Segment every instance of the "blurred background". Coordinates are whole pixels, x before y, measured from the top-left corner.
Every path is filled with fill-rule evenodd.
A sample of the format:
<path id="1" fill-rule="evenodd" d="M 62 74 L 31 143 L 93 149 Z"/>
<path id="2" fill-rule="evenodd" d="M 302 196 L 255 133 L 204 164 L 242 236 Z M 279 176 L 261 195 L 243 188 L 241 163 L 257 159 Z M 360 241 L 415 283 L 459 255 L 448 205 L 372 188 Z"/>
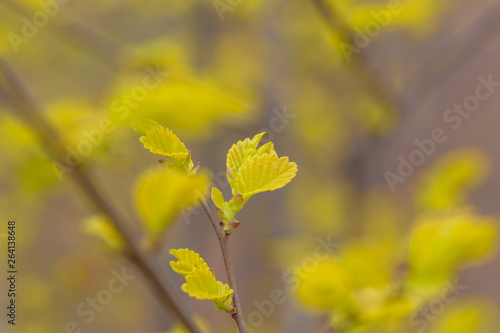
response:
<path id="1" fill-rule="evenodd" d="M 496 236 L 500 179 L 499 129 L 500 81 L 500 3 L 495 0 L 388 1 L 326 0 L 277 1 L 245 0 L 185 1 L 89 0 L 84 2 L 55 0 L 0 0 L 0 55 L 2 71 L 0 110 L 0 204 L 2 268 L 6 259 L 7 220 L 17 220 L 18 290 L 18 325 L 14 328 L 2 319 L 1 332 L 67 332 L 67 322 L 75 322 L 82 332 L 168 332 L 176 322 L 158 303 L 135 268 L 94 234 L 89 221 L 96 213 L 72 181 L 72 167 L 83 168 L 94 179 L 105 198 L 131 221 L 130 226 L 139 235 L 145 230 L 136 202 L 137 178 L 158 163 L 159 157 L 146 152 L 129 122 L 149 117 L 174 131 L 192 152 L 193 160 L 212 173 L 214 183 L 227 197 L 231 194 L 225 179 L 227 150 L 237 141 L 266 130 L 263 142 L 274 141 L 277 151 L 299 165 L 298 175 L 285 189 L 253 197 L 238 216 L 241 226 L 232 234 L 230 243 L 245 319 L 255 332 L 498 332 L 499 281 L 500 269 Z M 185 247 L 200 253 L 221 280 L 226 281 L 220 249 L 208 219 L 198 207 L 169 221 L 157 258 L 178 289 L 184 280 L 171 271 L 169 249 Z M 58 132 L 66 158 L 64 166 L 46 154 L 41 139 L 19 108 L 9 79 L 15 78 L 32 101 L 30 105 Z M 88 299 L 96 296 L 123 267 L 138 276 L 91 318 L 77 311 L 87 308 Z M 182 293 L 182 301 L 188 302 L 210 332 L 236 332 L 233 320 L 207 302 L 195 300 Z M 314 255 L 324 242 L 335 244 L 327 259 Z M 270 295 L 276 290 L 283 292 L 284 302 L 275 303 Z M 2 305 L 8 282 L 1 278 Z M 467 288 L 449 289 L 450 282 Z M 442 295 L 455 295 L 451 302 Z"/>

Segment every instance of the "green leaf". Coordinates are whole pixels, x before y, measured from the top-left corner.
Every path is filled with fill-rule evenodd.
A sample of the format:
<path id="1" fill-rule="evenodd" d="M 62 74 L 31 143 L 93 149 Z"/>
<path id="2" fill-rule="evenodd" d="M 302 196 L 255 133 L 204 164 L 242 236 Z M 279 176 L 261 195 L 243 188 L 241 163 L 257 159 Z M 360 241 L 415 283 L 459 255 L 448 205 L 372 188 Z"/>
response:
<path id="1" fill-rule="evenodd" d="M 265 153 L 266 153 L 270 154 L 275 153 L 274 146 L 273 142 L 269 142 L 265 144 L 264 145 L 257 149 L 257 155 L 261 155 Z"/>
<path id="2" fill-rule="evenodd" d="M 218 189 L 214 187 L 212 189 L 211 196 L 212 200 L 216 206 L 220 209 L 223 209 L 224 205 L 224 198 L 222 192 Z"/>
<path id="3" fill-rule="evenodd" d="M 216 280 L 214 274 L 207 268 L 193 268 L 193 274 L 186 276 L 186 283 L 182 285 L 181 289 L 185 292 L 189 294 L 189 296 L 204 300 L 211 300 L 218 310 L 227 312 L 232 310 L 231 302 L 233 291 L 228 285 Z"/>
<path id="4" fill-rule="evenodd" d="M 157 128 L 160 126 L 157 122 L 151 119 L 144 119 L 139 121 L 140 120 L 132 121 L 131 124 L 132 128 L 137 132 L 141 133 L 142 135 L 146 136 L 148 131 L 152 129 Z"/>
<path id="5" fill-rule="evenodd" d="M 233 195 L 237 193 L 234 190 L 234 180 L 239 171 L 240 168 L 247 159 L 257 154 L 257 147 L 259 143 L 265 132 L 263 132 L 256 135 L 251 139 L 247 138 L 243 141 L 239 141 L 230 148 L 227 155 L 227 160 L 226 164 L 227 168 L 227 178 L 230 185 L 233 190 Z M 269 150 L 269 146 L 263 150 Z"/>
<path id="6" fill-rule="evenodd" d="M 210 182 L 210 178 L 207 173 L 201 173 L 191 176 L 175 169 L 163 166 L 146 171 L 138 180 L 136 194 L 138 209 L 144 221 L 152 233 L 159 233 L 171 223 L 175 216 L 184 210 L 190 209 L 203 197 Z"/>
<path id="7" fill-rule="evenodd" d="M 179 274 L 185 276 L 192 275 L 194 268 L 209 268 L 203 258 L 201 258 L 199 254 L 195 252 L 188 249 L 173 249 L 168 252 L 179 260 L 176 262 L 171 260 L 170 264 L 173 270 Z"/>
<path id="8" fill-rule="evenodd" d="M 273 191 L 283 187 L 291 181 L 295 176 L 297 171 L 297 164 L 289 161 L 288 157 L 279 157 L 274 153 L 269 154 L 265 153 L 261 155 L 256 155 L 246 160 L 240 169 L 235 179 L 234 186 L 235 192 L 242 194 L 245 203 L 252 195 L 262 192 Z"/>
<path id="9" fill-rule="evenodd" d="M 235 195 L 229 202 L 224 202 L 223 194 L 216 188 L 212 188 L 212 200 L 217 207 L 217 213 L 221 219 L 225 226 L 224 230 L 229 233 L 236 227 L 239 225 L 239 222 L 235 220 L 236 213 L 240 211 L 244 205 L 243 198 L 240 194 Z M 235 222 L 230 226 L 227 224 L 232 221 Z"/>
<path id="10" fill-rule="evenodd" d="M 217 208 L 217 212 L 219 216 L 224 224 L 224 232 L 229 233 L 240 224 L 234 217 L 241 210 L 248 199 L 253 195 L 260 192 L 275 190 L 284 186 L 294 178 L 297 171 L 297 167 L 295 163 L 289 162 L 287 157 L 279 158 L 274 149 L 274 144 L 271 142 L 265 144 L 259 148 L 257 148 L 265 132 L 256 135 L 251 139 L 249 138 L 239 141 L 230 148 L 227 155 L 227 178 L 232 190 L 233 197 L 229 202 L 225 202 L 222 193 L 217 189 L 212 189 L 212 199 Z"/>
<path id="11" fill-rule="evenodd" d="M 136 121 L 132 123 L 133 128 L 144 135 L 140 139 L 146 149 L 153 153 L 165 156 L 171 159 L 174 165 L 190 173 L 195 165 L 192 162 L 190 153 L 182 141 L 170 130 L 160 125 L 152 120 L 148 119 L 141 121 Z"/>
<path id="12" fill-rule="evenodd" d="M 176 250 L 171 250 L 170 254 L 174 255 L 178 260 L 177 262 L 171 262 L 172 269 L 186 278 L 186 282 L 182 285 L 181 289 L 192 297 L 199 299 L 211 300 L 218 310 L 228 312 L 232 310 L 232 297 L 233 291 L 228 285 L 216 280 L 214 274 L 200 255 L 196 252 L 185 249 L 180 249 Z"/>

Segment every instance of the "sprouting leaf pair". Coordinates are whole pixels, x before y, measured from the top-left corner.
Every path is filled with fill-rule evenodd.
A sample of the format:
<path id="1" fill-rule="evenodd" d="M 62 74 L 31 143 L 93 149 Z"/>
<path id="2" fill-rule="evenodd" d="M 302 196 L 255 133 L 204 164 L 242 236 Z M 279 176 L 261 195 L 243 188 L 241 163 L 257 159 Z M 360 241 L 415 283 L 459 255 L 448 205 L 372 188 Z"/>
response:
<path id="1" fill-rule="evenodd" d="M 216 280 L 215 275 L 204 260 L 198 253 L 187 249 L 174 249 L 169 252 L 179 261 L 171 261 L 170 264 L 173 270 L 179 274 L 185 277 L 186 281 L 180 288 L 191 297 L 199 299 L 212 301 L 218 311 L 233 312 L 232 301 L 233 290 L 228 285 Z"/>
<path id="2" fill-rule="evenodd" d="M 297 171 L 297 164 L 289 161 L 288 157 L 278 157 L 272 141 L 257 148 L 265 132 L 256 135 L 251 139 L 248 138 L 233 145 L 228 152 L 226 165 L 227 169 L 226 174 L 233 196 L 228 202 L 225 202 L 222 192 L 216 188 L 212 188 L 212 200 L 217 207 L 217 212 L 223 223 L 225 232 L 229 233 L 240 224 L 235 218 L 235 215 L 241 210 L 250 197 L 258 193 L 268 191 L 273 191 L 283 187 L 291 181 L 295 176 Z"/>
<path id="3" fill-rule="evenodd" d="M 234 217 L 243 207 L 250 197 L 260 192 L 271 191 L 284 187 L 295 177 L 297 170 L 297 165 L 289 161 L 288 157 L 278 157 L 272 141 L 257 148 L 265 132 L 238 142 L 231 147 L 227 155 L 227 178 L 234 197 L 226 203 L 222 193 L 218 188 L 212 188 L 212 199 L 217 208 L 217 212 L 222 221 L 224 232 L 228 234 L 240 224 Z M 173 169 L 194 177 L 200 165 L 195 167 L 191 158 L 191 154 L 182 141 L 171 131 L 152 120 L 135 121 L 132 125 L 135 130 L 144 135 L 139 139 L 150 152 L 168 157 L 172 161 L 166 163 Z M 138 198 L 140 209 L 146 221 L 151 220 L 155 230 L 164 228 L 166 217 L 173 215 L 171 211 L 165 212 L 167 207 L 170 199 L 166 192 L 170 192 L 173 196 L 182 197 L 177 200 L 183 201 L 184 206 L 191 206 L 193 202 L 193 196 L 184 196 L 182 190 L 171 191 L 166 188 L 161 190 L 158 184 L 173 184 L 172 180 L 167 182 L 167 174 L 161 179 L 161 170 L 159 175 L 152 175 L 150 181 L 146 180 L 140 183 Z M 201 194 L 200 187 L 208 183 L 208 176 L 204 176 L 194 186 Z M 161 221 L 156 221 L 151 215 L 152 214 Z M 159 194 L 152 197 L 153 192 Z M 164 214 L 159 213 L 154 211 L 162 211 Z"/>

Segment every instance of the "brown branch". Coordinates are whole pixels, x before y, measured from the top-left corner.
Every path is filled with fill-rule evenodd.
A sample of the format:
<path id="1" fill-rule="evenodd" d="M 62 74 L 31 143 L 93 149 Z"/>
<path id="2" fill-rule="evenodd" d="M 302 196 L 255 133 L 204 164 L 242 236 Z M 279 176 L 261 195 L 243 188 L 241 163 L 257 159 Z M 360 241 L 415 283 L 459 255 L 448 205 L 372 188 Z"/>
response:
<path id="1" fill-rule="evenodd" d="M 234 291 L 233 296 L 234 305 L 237 312 L 234 314 L 232 316 L 236 323 L 238 327 L 240 333 L 247 333 L 246 329 L 243 315 L 236 283 L 235 275 L 233 270 L 229 253 L 229 249 L 228 242 L 229 236 L 223 232 L 219 222 L 215 217 L 212 212 L 205 199 L 203 197 L 200 201 L 211 223 L 218 238 L 224 261 L 228 280 L 231 288 Z"/>
<path id="2" fill-rule="evenodd" d="M 199 329 L 194 323 L 190 316 L 190 312 L 187 306 L 180 301 L 182 298 L 177 296 L 166 280 L 166 276 L 153 257 L 142 252 L 135 238 L 127 226 L 126 221 L 116 209 L 110 205 L 81 165 L 72 169 L 70 175 L 74 182 L 89 202 L 97 211 L 106 216 L 122 236 L 125 244 L 125 255 L 139 270 L 150 285 L 152 292 L 166 309 L 170 310 L 189 331 L 195 333 L 200 333 Z M 10 103 L 24 120 L 38 135 L 47 154 L 63 165 L 65 159 L 65 154 L 58 133 L 45 120 L 23 85 L 6 62 L 0 59 L 0 88 L 6 101 Z"/>

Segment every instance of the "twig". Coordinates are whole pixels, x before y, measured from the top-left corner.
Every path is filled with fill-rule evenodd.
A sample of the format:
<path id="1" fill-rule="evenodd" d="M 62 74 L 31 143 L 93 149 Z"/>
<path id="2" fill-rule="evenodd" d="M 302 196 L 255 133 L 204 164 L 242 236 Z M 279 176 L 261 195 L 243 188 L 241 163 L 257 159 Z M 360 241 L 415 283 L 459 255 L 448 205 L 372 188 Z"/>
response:
<path id="1" fill-rule="evenodd" d="M 205 199 L 203 197 L 200 201 L 211 223 L 218 238 L 224 261 L 228 279 L 230 287 L 234 290 L 233 297 L 234 305 L 237 312 L 234 314 L 232 316 L 236 323 L 238 327 L 240 333 L 247 333 L 246 329 L 244 319 L 237 289 L 236 281 L 230 258 L 229 251 L 228 243 L 229 235 L 225 234 L 222 230 L 218 221 L 213 214 Z"/>
<path id="2" fill-rule="evenodd" d="M 183 304 L 167 282 L 161 268 L 151 256 L 145 254 L 141 251 L 135 238 L 124 221 L 126 221 L 115 208 L 111 206 L 99 191 L 95 184 L 82 166 L 73 168 L 70 174 L 75 183 L 84 195 L 97 211 L 106 216 L 122 236 L 125 244 L 124 254 L 142 273 L 144 277 L 149 283 L 153 293 L 164 307 L 172 312 L 177 318 L 190 332 L 201 333 L 190 317 L 190 312 L 187 306 Z M 59 162 L 64 163 L 64 150 L 57 132 L 45 120 L 39 112 L 37 107 L 21 82 L 9 66 L 0 58 L 0 86 L 3 91 L 5 99 L 13 106 L 38 135 L 47 154 Z"/>

